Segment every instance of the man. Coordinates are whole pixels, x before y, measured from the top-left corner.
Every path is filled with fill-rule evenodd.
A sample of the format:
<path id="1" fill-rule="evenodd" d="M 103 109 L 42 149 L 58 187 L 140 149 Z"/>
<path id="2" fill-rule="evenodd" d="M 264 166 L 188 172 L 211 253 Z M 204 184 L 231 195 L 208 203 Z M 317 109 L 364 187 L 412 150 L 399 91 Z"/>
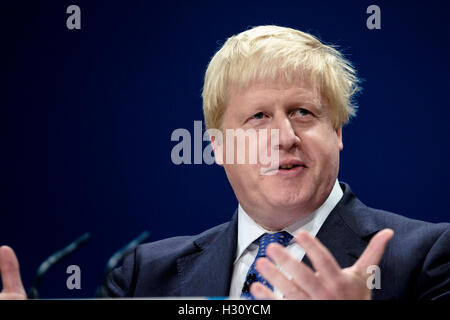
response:
<path id="1" fill-rule="evenodd" d="M 230 221 L 195 236 L 176 237 L 139 246 L 109 277 L 107 285 L 108 295 L 113 297 L 186 296 L 225 296 L 251 298 L 324 299 L 429 299 L 450 298 L 450 224 L 433 224 L 409 219 L 384 211 L 368 208 L 356 198 L 347 184 L 338 182 L 339 154 L 343 147 L 342 126 L 356 113 L 351 98 L 358 88 L 355 71 L 339 52 L 310 35 L 293 29 L 274 26 L 260 26 L 230 38 L 212 59 L 206 72 L 203 94 L 203 103 L 206 126 L 212 130 L 211 139 L 217 163 L 223 166 L 240 205 Z M 11 248 L 3 247 L 0 251 L 0 266 L 4 283 L 3 298 L 24 297 L 16 260 Z M 242 150 L 236 144 L 240 135 L 219 134 L 229 132 L 256 132 L 256 136 L 246 135 L 243 140 L 257 139 L 257 154 L 265 153 L 278 160 L 269 164 L 261 162 L 261 156 L 255 163 L 249 160 L 255 152 L 247 143 Z M 240 163 L 235 159 L 243 153 L 246 161 Z"/>

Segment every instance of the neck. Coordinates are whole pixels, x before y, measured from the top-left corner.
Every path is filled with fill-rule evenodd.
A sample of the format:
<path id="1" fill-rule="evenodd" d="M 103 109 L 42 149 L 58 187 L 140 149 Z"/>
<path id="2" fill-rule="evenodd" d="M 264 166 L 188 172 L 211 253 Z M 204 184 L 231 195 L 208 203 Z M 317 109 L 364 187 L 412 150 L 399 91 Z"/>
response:
<path id="1" fill-rule="evenodd" d="M 329 212 L 332 210 L 342 197 L 343 193 L 337 179 L 328 194 L 328 195 L 321 199 L 316 206 L 300 207 L 279 207 L 273 208 L 256 208 L 240 202 L 240 205 L 245 212 L 252 220 L 265 229 L 269 231 L 280 231 L 288 227 L 301 220 L 314 216 L 315 213 L 322 209 Z"/>

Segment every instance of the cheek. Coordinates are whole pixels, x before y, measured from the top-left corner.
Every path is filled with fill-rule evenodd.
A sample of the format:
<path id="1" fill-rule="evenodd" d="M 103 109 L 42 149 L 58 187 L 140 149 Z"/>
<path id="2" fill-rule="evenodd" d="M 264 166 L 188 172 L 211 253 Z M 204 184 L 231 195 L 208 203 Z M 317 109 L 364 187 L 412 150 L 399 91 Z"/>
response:
<path id="1" fill-rule="evenodd" d="M 280 148 L 279 150 L 280 141 L 279 132 L 277 128 L 276 130 L 270 129 L 259 129 L 257 135 L 257 153 L 258 165 L 262 168 L 274 168 L 274 167 L 278 168 L 280 157 Z"/>
<path id="2" fill-rule="evenodd" d="M 340 149 L 339 144 L 339 140 L 336 134 L 332 133 L 327 134 L 314 134 L 304 135 L 303 140 L 302 148 L 306 155 L 319 170 L 327 170 L 327 167 L 334 167 L 338 165 L 339 159 L 339 153 Z"/>
<path id="3" fill-rule="evenodd" d="M 228 180 L 237 197 L 241 202 L 240 196 L 247 197 L 252 197 L 252 194 L 257 191 L 261 184 L 260 177 L 258 174 L 259 171 L 252 165 L 239 165 L 237 164 L 233 165 L 225 164 L 224 167 Z"/>
<path id="4" fill-rule="evenodd" d="M 276 149 L 279 139 L 276 135 L 269 130 L 263 130 L 255 130 L 252 134 L 237 136 L 225 136 L 224 142 L 222 146 L 218 151 L 223 158 L 223 162 L 229 165 L 238 164 L 242 164 L 246 167 L 245 170 L 257 170 L 261 166 L 266 166 L 275 161 L 271 160 L 274 156 L 278 160 L 278 152 Z M 229 168 L 230 171 L 240 171 L 240 169 Z"/>

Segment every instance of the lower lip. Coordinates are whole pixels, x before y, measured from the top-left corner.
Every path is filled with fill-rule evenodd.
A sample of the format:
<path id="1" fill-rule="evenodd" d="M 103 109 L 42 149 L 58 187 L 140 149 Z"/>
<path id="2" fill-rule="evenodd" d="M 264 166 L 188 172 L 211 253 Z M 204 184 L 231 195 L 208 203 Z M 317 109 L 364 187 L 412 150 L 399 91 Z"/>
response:
<path id="1" fill-rule="evenodd" d="M 294 167 L 288 170 L 282 169 L 278 169 L 274 175 L 278 176 L 287 177 L 294 177 L 300 174 L 306 168 L 302 166 L 296 166 L 298 167 Z"/>

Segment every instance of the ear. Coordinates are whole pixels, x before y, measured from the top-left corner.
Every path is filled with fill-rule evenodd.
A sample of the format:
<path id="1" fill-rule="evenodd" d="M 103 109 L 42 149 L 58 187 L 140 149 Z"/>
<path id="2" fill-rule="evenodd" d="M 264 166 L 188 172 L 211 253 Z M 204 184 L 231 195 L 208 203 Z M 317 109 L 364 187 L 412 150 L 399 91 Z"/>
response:
<path id="1" fill-rule="evenodd" d="M 211 134 L 210 136 L 210 140 L 213 150 L 216 164 L 223 166 L 223 150 L 224 150 L 223 146 L 223 142 L 221 137 L 215 137 L 217 136 Z"/>
<path id="2" fill-rule="evenodd" d="M 342 131 L 342 127 L 341 127 L 337 129 L 336 132 L 338 138 L 339 148 L 340 151 L 343 150 L 343 144 Z"/>

